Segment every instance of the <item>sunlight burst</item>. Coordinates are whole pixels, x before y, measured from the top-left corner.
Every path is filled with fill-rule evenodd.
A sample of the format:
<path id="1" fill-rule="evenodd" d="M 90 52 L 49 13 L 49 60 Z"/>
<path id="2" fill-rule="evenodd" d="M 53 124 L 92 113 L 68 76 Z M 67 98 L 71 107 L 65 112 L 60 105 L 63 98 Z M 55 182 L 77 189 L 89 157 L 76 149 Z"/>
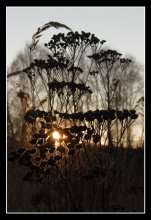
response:
<path id="1" fill-rule="evenodd" d="M 55 141 L 55 147 L 61 146 L 59 145 L 61 144 L 57 141 Z"/>
<path id="2" fill-rule="evenodd" d="M 54 131 L 52 135 L 54 139 L 58 140 L 58 138 L 59 140 L 61 136 L 60 135 L 57 131 Z"/>

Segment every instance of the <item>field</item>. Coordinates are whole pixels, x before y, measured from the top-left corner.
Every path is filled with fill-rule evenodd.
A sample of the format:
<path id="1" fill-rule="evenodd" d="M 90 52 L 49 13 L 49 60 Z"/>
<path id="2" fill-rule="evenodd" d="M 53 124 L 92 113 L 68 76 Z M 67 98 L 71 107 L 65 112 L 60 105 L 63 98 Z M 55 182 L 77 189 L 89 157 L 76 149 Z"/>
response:
<path id="1" fill-rule="evenodd" d="M 7 172 L 8 176 L 7 182 L 8 206 L 8 212 L 84 212 L 143 212 L 144 210 L 144 148 L 139 148 L 135 149 L 129 148 L 127 149 L 121 147 L 114 149 L 109 153 L 108 149 L 104 149 L 97 151 L 97 156 L 102 157 L 103 162 L 107 162 L 112 159 L 114 163 L 112 171 L 106 175 L 101 175 L 93 179 L 85 178 L 80 172 L 84 172 L 85 168 L 82 171 L 77 169 L 76 163 L 73 164 L 72 171 L 72 175 L 70 172 L 70 186 L 72 186 L 72 198 L 74 201 L 73 205 L 67 192 L 66 186 L 58 174 L 54 176 L 49 176 L 49 188 L 47 185 L 43 187 L 36 185 L 32 182 L 23 181 L 22 178 L 24 177 L 26 169 L 24 170 L 19 167 L 8 162 Z M 39 190 L 43 191 L 44 199 L 39 199 L 37 203 L 30 199 L 36 194 L 40 197 Z M 92 167 L 99 166 L 99 162 L 92 158 L 93 163 Z"/>

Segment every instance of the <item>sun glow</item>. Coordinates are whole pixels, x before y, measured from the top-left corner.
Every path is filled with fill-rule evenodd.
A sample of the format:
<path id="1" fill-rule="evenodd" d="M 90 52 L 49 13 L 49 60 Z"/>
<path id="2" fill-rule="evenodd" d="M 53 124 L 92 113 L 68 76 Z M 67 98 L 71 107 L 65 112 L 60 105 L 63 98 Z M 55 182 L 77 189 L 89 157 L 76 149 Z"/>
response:
<path id="1" fill-rule="evenodd" d="M 54 131 L 52 134 L 53 138 L 56 140 L 60 139 L 61 136 L 60 135 L 57 131 Z"/>
<path id="2" fill-rule="evenodd" d="M 61 144 L 57 141 L 55 141 L 55 147 L 61 146 L 59 145 Z"/>
<path id="3" fill-rule="evenodd" d="M 63 138 L 64 140 L 67 136 L 66 137 L 63 133 Z"/>

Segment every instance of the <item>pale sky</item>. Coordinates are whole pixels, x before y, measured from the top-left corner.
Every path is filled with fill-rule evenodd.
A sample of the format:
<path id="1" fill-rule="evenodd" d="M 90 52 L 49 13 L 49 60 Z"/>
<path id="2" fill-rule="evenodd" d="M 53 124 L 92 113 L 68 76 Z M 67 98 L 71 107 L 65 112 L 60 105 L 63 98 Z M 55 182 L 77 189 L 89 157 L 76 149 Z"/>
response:
<path id="1" fill-rule="evenodd" d="M 99 39 L 108 41 L 104 45 L 108 46 L 112 49 L 118 50 L 120 52 L 124 55 L 130 55 L 134 56 L 137 61 L 144 65 L 145 55 L 145 47 L 144 43 L 145 39 L 145 7 L 7 7 L 6 21 L 7 29 L 6 27 L 7 45 L 7 52 L 6 56 L 7 60 L 7 66 L 11 64 L 11 63 L 18 53 L 24 49 L 26 42 L 31 42 L 32 36 L 37 30 L 41 26 L 51 21 L 56 21 L 64 24 L 70 27 L 74 31 L 82 31 L 94 33 Z M 40 42 L 45 43 L 49 41 L 53 34 L 60 32 L 67 32 L 67 30 L 61 27 L 57 32 L 55 28 L 50 28 L 45 32 L 43 32 L 44 37 L 41 38 Z"/>

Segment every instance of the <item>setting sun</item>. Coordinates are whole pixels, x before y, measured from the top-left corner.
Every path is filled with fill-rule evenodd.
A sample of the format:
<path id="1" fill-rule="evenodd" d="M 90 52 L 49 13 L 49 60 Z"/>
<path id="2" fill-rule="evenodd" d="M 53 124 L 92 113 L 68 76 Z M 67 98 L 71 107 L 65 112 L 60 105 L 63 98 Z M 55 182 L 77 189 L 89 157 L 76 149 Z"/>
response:
<path id="1" fill-rule="evenodd" d="M 58 140 L 61 136 L 60 135 L 57 131 L 54 131 L 52 135 L 54 139 Z"/>

